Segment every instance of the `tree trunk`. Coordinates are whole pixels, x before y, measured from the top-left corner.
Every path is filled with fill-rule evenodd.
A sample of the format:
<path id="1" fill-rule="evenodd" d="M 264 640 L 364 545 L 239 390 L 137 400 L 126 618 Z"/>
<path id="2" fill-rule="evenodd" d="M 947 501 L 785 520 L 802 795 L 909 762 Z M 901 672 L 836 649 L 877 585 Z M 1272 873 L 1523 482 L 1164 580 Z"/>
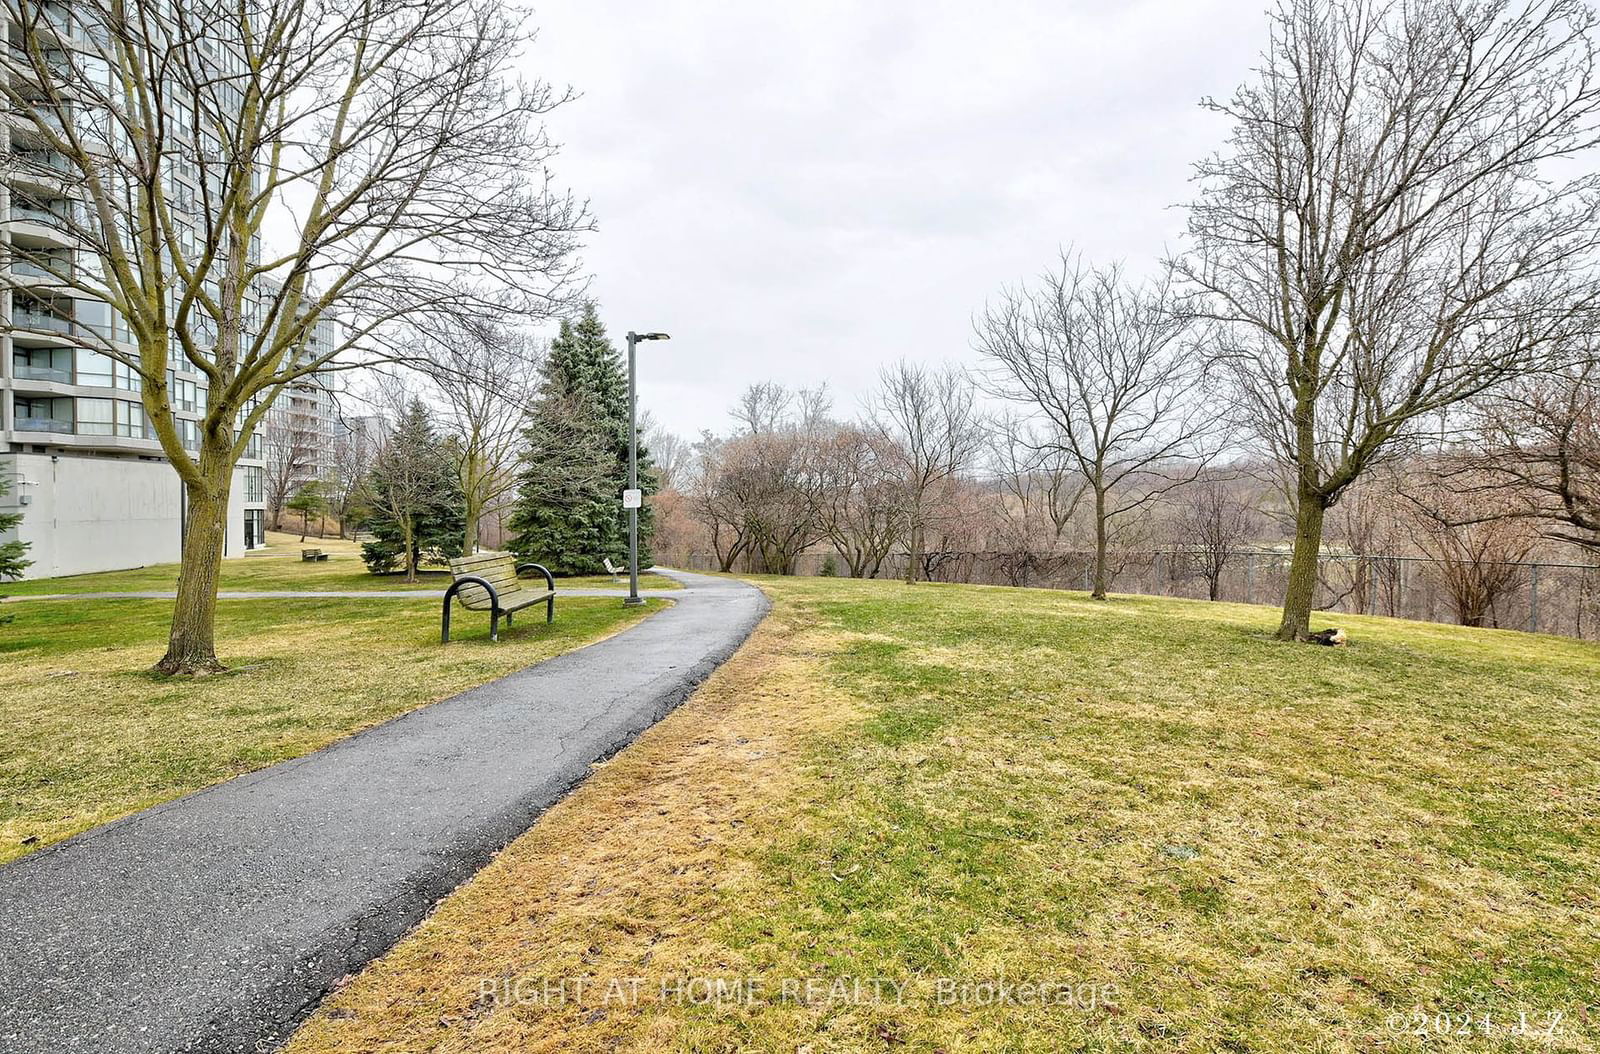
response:
<path id="1" fill-rule="evenodd" d="M 408 518 L 402 522 L 402 534 L 404 558 L 406 571 L 405 582 L 414 583 L 416 578 L 418 555 L 414 542 L 414 532 Z"/>
<path id="2" fill-rule="evenodd" d="M 908 559 L 905 580 L 906 584 L 914 584 L 917 580 L 920 562 L 923 539 L 922 527 L 920 522 L 911 528 L 908 537 Z"/>
<path id="3" fill-rule="evenodd" d="M 1106 519 L 1105 491 L 1097 488 L 1095 496 L 1096 527 L 1095 542 L 1095 558 L 1093 584 L 1091 599 L 1106 600 L 1108 586 L 1107 559 L 1108 535 Z"/>
<path id="4" fill-rule="evenodd" d="M 1281 623 L 1277 633 L 1277 639 L 1288 641 L 1306 641 L 1310 634 L 1309 621 L 1318 582 L 1318 565 L 1321 539 L 1326 508 L 1320 496 L 1301 488 L 1296 517 L 1296 532 Z"/>
<path id="5" fill-rule="evenodd" d="M 225 545 L 231 467 L 224 458 L 217 459 L 220 467 L 207 465 L 209 459 L 202 457 L 203 482 L 186 488 L 188 504 L 187 529 L 183 542 L 182 559 L 167 652 L 154 669 L 171 676 L 216 673 L 225 670 L 215 655 L 215 618 L 220 567 Z"/>

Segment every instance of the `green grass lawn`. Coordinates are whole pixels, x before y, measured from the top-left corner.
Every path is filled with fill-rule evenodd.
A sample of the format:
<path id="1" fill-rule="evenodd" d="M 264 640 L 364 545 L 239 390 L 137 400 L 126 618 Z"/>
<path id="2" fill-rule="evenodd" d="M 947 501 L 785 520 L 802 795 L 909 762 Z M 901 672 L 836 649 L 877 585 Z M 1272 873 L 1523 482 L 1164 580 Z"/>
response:
<path id="1" fill-rule="evenodd" d="M 450 646 L 440 646 L 437 600 L 373 598 L 364 600 L 224 600 L 218 605 L 219 652 L 235 673 L 200 679 L 166 679 L 147 672 L 164 650 L 170 600 L 28 601 L 0 609 L 12 622 L 0 625 L 0 862 L 139 809 L 315 749 L 365 727 L 615 632 L 662 602 L 627 609 L 615 599 L 559 598 L 553 626 L 534 615 L 490 643 L 486 617 L 458 611 Z M 237 575 L 258 570 L 253 566 L 237 560 Z"/>
<path id="2" fill-rule="evenodd" d="M 1597 1050 L 1600 1029 L 1600 647 L 1569 639 L 1339 615 L 1353 646 L 1334 650 L 1272 641 L 1277 612 L 1267 608 L 1025 590 L 794 579 L 761 581 L 776 600 L 772 618 L 697 696 L 606 766 L 318 1013 L 288 1048 L 291 1054 L 372 1050 L 575 1051 L 1254 1051 Z M 686 978 L 757 980 L 759 997 L 698 1002 L 660 994 Z M 1074 1002 L 1042 1006 L 1015 985 L 1070 986 Z M 642 997 L 605 1003 L 608 979 L 646 978 Z M 590 981 L 586 996 L 525 997 L 576 977 Z M 836 983 L 859 977 L 892 980 L 887 997 Z M 1005 1002 L 970 986 L 1012 982 Z"/>

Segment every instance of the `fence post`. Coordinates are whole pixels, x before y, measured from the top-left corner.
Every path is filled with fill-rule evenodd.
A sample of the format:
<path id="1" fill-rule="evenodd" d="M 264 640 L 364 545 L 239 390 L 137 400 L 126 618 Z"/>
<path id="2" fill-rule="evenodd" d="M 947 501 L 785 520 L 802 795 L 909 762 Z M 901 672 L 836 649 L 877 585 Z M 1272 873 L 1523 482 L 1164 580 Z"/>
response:
<path id="1" fill-rule="evenodd" d="M 1245 604 L 1253 604 L 1253 586 L 1255 565 L 1254 552 L 1246 552 L 1245 557 L 1245 569 L 1246 573 L 1245 592 Z"/>
<path id="2" fill-rule="evenodd" d="M 1533 563 L 1530 578 L 1530 612 L 1529 619 L 1530 627 L 1529 631 L 1537 634 L 1539 622 L 1538 609 L 1539 598 L 1538 594 L 1540 573 L 1540 567 L 1539 563 Z"/>

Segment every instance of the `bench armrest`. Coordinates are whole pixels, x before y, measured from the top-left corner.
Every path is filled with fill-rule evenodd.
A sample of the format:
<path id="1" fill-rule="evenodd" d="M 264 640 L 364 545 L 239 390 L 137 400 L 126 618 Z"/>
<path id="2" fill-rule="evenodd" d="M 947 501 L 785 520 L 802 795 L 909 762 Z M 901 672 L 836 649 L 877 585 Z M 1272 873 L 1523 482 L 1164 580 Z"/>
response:
<path id="1" fill-rule="evenodd" d="M 451 600 L 455 598 L 462 587 L 466 585 L 478 585 L 487 591 L 490 601 L 492 611 L 500 610 L 499 594 L 492 584 L 484 578 L 470 575 L 461 575 L 456 578 L 445 594 L 444 605 L 448 609 Z"/>
<path id="2" fill-rule="evenodd" d="M 549 590 L 554 592 L 554 581 L 553 576 L 549 570 L 541 564 L 535 563 L 526 563 L 516 566 L 516 572 L 519 576 L 525 571 L 531 569 L 539 571 L 545 579 Z"/>

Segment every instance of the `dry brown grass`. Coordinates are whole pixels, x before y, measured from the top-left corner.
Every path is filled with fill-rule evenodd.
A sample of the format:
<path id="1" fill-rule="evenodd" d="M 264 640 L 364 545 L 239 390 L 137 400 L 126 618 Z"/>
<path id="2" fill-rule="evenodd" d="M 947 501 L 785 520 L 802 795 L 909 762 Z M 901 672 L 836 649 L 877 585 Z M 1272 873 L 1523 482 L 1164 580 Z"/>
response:
<path id="1" fill-rule="evenodd" d="M 607 1009 L 588 996 L 570 1001 L 526 999 L 542 979 L 645 977 L 647 992 L 671 976 L 737 974 L 748 964 L 733 962 L 712 928 L 721 903 L 738 892 L 753 864 L 745 854 L 774 835 L 794 805 L 816 795 L 821 783 L 800 764 L 805 737 L 860 719 L 849 701 L 812 677 L 815 664 L 836 642 L 779 611 L 678 711 L 649 731 L 550 812 L 373 968 L 332 998 L 294 1038 L 285 1054 L 370 1051 L 655 1051 L 669 1049 L 683 1023 L 645 1000 L 627 1009 Z M 522 980 L 521 1001 L 484 995 Z"/>

